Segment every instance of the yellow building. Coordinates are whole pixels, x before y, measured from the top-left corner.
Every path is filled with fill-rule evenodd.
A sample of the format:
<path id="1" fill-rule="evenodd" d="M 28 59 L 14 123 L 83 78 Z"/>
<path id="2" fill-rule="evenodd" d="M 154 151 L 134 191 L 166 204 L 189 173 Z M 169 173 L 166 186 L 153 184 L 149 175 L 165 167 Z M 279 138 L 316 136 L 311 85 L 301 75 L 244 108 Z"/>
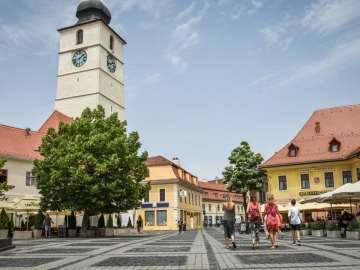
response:
<path id="1" fill-rule="evenodd" d="M 148 194 L 142 201 L 141 208 L 137 210 L 136 216 L 142 215 L 144 230 L 177 230 L 177 223 L 180 218 L 186 223 L 187 229 L 196 229 L 202 227 L 201 216 L 202 194 L 203 190 L 198 186 L 198 178 L 180 167 L 180 163 L 179 159 L 174 159 L 170 161 L 160 155 L 155 157 L 151 157 L 144 163 L 148 166 L 149 172 L 149 176 L 142 183 L 151 182 L 151 189 Z"/>
<path id="2" fill-rule="evenodd" d="M 267 171 L 269 178 L 269 188 L 268 192 L 274 194 L 277 202 L 283 204 L 287 203 L 294 198 L 298 200 L 330 191 L 335 189 L 346 183 L 352 183 L 360 180 L 360 104 L 354 105 L 338 107 L 316 110 L 293 140 L 262 164 L 261 168 Z"/>

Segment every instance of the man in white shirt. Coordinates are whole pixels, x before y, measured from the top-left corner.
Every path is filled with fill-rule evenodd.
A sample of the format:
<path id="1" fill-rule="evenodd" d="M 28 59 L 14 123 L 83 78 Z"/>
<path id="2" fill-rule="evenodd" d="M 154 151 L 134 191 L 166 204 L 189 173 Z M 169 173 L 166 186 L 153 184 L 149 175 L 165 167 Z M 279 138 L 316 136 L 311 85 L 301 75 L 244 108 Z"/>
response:
<path id="1" fill-rule="evenodd" d="M 289 223 L 290 223 L 292 231 L 293 243 L 293 245 L 296 245 L 295 238 L 295 231 L 297 234 L 298 241 L 297 245 L 300 246 L 301 246 L 300 237 L 300 224 L 301 222 L 300 217 L 300 213 L 298 207 L 294 206 L 296 205 L 296 200 L 292 198 L 291 203 L 292 207 L 289 209 L 288 214 Z"/>

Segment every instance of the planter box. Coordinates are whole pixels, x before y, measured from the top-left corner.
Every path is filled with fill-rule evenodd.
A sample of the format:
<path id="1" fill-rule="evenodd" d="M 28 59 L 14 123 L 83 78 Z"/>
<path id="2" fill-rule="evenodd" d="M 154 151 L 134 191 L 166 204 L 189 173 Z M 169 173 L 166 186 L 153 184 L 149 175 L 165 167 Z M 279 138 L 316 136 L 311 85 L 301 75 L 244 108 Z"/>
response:
<path id="1" fill-rule="evenodd" d="M 323 230 L 322 229 L 320 230 L 312 230 L 312 236 L 319 237 L 323 237 Z"/>
<path id="2" fill-rule="evenodd" d="M 106 228 L 105 235 L 108 236 L 114 236 L 114 228 Z"/>
<path id="3" fill-rule="evenodd" d="M 360 232 L 358 231 L 347 231 L 346 234 L 346 238 L 348 239 L 352 239 L 359 240 L 360 238 Z"/>
<path id="4" fill-rule="evenodd" d="M 95 230 L 88 230 L 87 232 L 87 236 L 90 237 L 94 237 L 95 235 Z"/>
<path id="5" fill-rule="evenodd" d="M 35 230 L 34 228 L 33 232 L 34 238 L 41 238 L 42 236 L 42 230 Z"/>
<path id="6" fill-rule="evenodd" d="M 327 231 L 327 237 L 330 238 L 341 238 L 341 235 L 340 231 L 336 230 L 337 231 L 328 231 L 327 229 L 326 233 Z"/>
<path id="7" fill-rule="evenodd" d="M 7 238 L 8 236 L 8 234 L 9 230 L 7 229 L 0 229 L 0 238 Z"/>
<path id="8" fill-rule="evenodd" d="M 13 234 L 13 239 L 31 239 L 32 237 L 32 231 L 14 231 Z"/>
<path id="9" fill-rule="evenodd" d="M 105 236 L 106 232 L 106 228 L 97 228 L 99 229 L 95 230 L 96 232 L 96 236 Z"/>
<path id="10" fill-rule="evenodd" d="M 76 237 L 76 231 L 78 230 L 74 229 L 68 229 L 68 233 L 69 237 L 73 237 L 71 238 Z"/>
<path id="11" fill-rule="evenodd" d="M 116 228 L 118 229 L 114 229 L 114 234 L 117 235 L 121 234 L 125 234 L 125 229 L 121 228 L 123 229 L 120 228 Z"/>
<path id="12" fill-rule="evenodd" d="M 127 233 L 130 234 L 138 234 L 138 232 L 136 228 L 127 228 Z"/>
<path id="13" fill-rule="evenodd" d="M 308 235 L 312 235 L 312 230 L 311 229 L 307 229 L 308 233 Z"/>
<path id="14" fill-rule="evenodd" d="M 303 236 L 308 235 L 308 230 L 306 229 L 304 230 L 300 230 L 300 235 Z"/>

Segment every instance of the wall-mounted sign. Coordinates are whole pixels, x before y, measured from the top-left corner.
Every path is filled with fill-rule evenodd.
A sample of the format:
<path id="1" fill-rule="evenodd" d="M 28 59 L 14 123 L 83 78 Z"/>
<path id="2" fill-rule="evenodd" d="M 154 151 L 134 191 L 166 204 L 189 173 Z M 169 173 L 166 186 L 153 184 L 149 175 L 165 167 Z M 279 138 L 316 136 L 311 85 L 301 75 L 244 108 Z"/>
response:
<path id="1" fill-rule="evenodd" d="M 299 195 L 302 196 L 311 196 L 318 195 L 329 192 L 330 191 L 332 190 L 327 190 L 325 191 L 315 191 L 303 192 L 299 192 Z"/>
<path id="2" fill-rule="evenodd" d="M 307 168 L 299 169 L 299 172 L 303 172 L 318 171 L 332 171 L 334 170 L 334 166 L 328 166 L 324 167 L 319 167 Z"/>
<path id="3" fill-rule="evenodd" d="M 180 197 L 187 197 L 187 191 L 183 190 L 180 190 Z"/>

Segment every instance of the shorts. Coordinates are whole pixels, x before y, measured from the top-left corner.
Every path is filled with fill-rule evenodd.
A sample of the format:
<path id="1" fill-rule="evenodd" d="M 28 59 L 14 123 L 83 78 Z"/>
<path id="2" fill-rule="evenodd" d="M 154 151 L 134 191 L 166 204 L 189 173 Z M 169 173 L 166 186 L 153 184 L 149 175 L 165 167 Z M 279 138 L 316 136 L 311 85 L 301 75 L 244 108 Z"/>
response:
<path id="1" fill-rule="evenodd" d="M 267 227 L 266 228 L 268 232 L 269 232 L 276 231 L 274 232 L 278 231 L 278 224 L 269 224 L 265 226 Z"/>
<path id="2" fill-rule="evenodd" d="M 47 225 L 45 225 L 45 231 L 50 231 L 51 230 L 51 226 Z"/>
<path id="3" fill-rule="evenodd" d="M 297 231 L 295 230 L 300 230 L 300 224 L 293 224 L 295 225 L 291 224 L 291 230 Z"/>

